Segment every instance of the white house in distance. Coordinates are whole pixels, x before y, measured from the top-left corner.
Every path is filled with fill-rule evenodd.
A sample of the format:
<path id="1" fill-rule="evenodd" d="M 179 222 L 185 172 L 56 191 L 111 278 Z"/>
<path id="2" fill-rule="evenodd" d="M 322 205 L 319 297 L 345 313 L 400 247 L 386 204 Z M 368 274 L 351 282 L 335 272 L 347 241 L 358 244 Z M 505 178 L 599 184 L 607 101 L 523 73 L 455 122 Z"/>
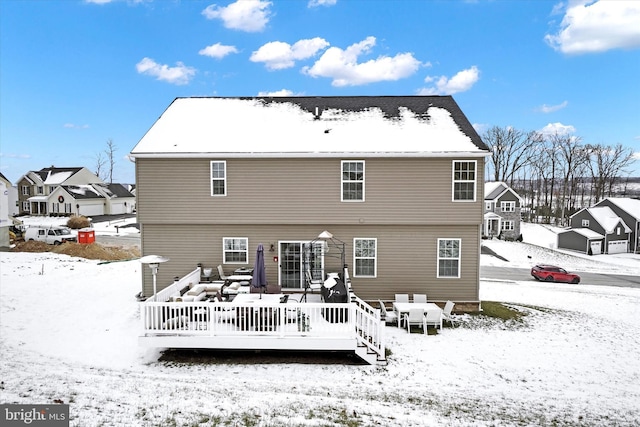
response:
<path id="1" fill-rule="evenodd" d="M 84 167 L 51 167 L 36 171 L 30 171 L 18 180 L 19 214 L 44 215 L 109 215 L 133 212 L 135 205 L 135 196 L 128 191 L 122 184 L 108 184 Z"/>

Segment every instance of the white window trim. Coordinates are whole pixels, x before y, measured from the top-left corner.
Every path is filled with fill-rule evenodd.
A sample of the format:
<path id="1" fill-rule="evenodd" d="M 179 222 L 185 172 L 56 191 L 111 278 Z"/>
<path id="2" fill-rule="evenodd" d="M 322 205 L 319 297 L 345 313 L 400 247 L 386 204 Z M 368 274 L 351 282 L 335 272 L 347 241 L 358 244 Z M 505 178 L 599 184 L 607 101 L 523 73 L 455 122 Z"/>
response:
<path id="1" fill-rule="evenodd" d="M 377 262 L 378 249 L 377 238 L 357 237 L 353 239 L 353 257 L 354 277 L 367 278 L 377 278 L 377 272 L 378 260 Z M 375 257 L 356 257 L 356 241 L 360 240 L 373 240 L 375 247 Z M 374 275 L 361 275 L 357 274 L 356 261 L 358 259 L 374 259 Z"/>
<path id="2" fill-rule="evenodd" d="M 516 202 L 514 201 L 501 201 L 501 211 L 504 212 L 515 212 L 516 204 Z"/>
<path id="3" fill-rule="evenodd" d="M 487 211 L 491 211 L 491 207 L 492 203 L 490 202 L 486 202 L 485 205 L 485 210 Z"/>
<path id="4" fill-rule="evenodd" d="M 513 231 L 515 230 L 515 226 L 514 221 L 510 220 L 503 220 L 502 223 L 501 227 L 501 231 Z M 509 225 L 509 227 L 505 227 L 508 225 Z"/>
<path id="5" fill-rule="evenodd" d="M 248 264 L 249 255 L 248 253 L 249 245 L 248 241 L 248 237 L 223 237 L 222 243 L 223 249 L 222 247 L 223 253 L 223 264 Z M 227 240 L 245 240 L 245 261 L 243 262 L 235 261 L 231 261 L 227 260 L 227 256 L 226 243 Z M 240 250 L 236 251 L 231 252 L 243 252 Z"/>
<path id="6" fill-rule="evenodd" d="M 452 201 L 458 203 L 463 203 L 476 202 L 477 193 L 478 189 L 478 171 L 477 160 L 453 160 L 451 166 L 452 164 L 451 175 L 451 193 Z M 466 182 L 474 182 L 473 200 L 461 200 L 455 199 L 455 185 L 457 181 L 461 183 Z M 463 163 L 474 163 L 474 180 L 455 180 L 455 163 Z"/>
<path id="7" fill-rule="evenodd" d="M 210 193 L 212 197 L 227 197 L 227 164 L 225 160 L 215 160 L 210 162 Z M 214 184 L 214 178 L 212 173 L 213 169 L 213 163 L 222 163 L 224 166 L 224 178 L 216 178 L 215 180 L 222 180 L 224 183 L 224 194 L 214 194 L 214 189 L 213 182 Z"/>
<path id="8" fill-rule="evenodd" d="M 581 224 L 582 227 L 589 227 L 590 223 L 589 219 L 582 219 Z"/>
<path id="9" fill-rule="evenodd" d="M 436 268 L 437 278 L 448 279 L 459 279 L 461 276 L 461 270 L 462 262 L 461 258 L 462 246 L 462 238 L 437 238 L 437 246 L 436 250 L 437 252 Z M 457 276 L 441 276 L 439 267 L 440 255 L 440 241 L 450 241 L 452 240 L 456 240 L 459 242 L 458 247 L 458 258 L 442 258 L 445 259 L 458 259 L 458 269 Z"/>
<path id="10" fill-rule="evenodd" d="M 341 202 L 345 202 L 349 203 L 353 202 L 357 203 L 365 201 L 366 177 L 366 162 L 363 160 L 342 160 L 340 166 L 340 188 Z M 362 174 L 363 172 L 362 185 L 362 199 L 344 199 L 344 192 L 343 187 L 345 182 L 360 182 L 358 181 L 345 181 L 343 177 L 343 168 L 345 163 L 362 163 L 363 169 Z"/>
<path id="11" fill-rule="evenodd" d="M 30 195 L 29 186 L 25 185 L 22 185 L 22 194 L 23 196 L 27 196 Z"/>

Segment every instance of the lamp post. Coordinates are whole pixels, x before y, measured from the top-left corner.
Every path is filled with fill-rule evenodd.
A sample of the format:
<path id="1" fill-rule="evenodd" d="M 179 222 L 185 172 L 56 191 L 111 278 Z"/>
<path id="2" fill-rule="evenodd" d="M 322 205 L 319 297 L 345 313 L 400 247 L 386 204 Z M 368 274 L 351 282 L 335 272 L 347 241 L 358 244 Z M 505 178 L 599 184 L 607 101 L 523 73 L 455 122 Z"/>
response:
<path id="1" fill-rule="evenodd" d="M 143 264 L 148 264 L 152 272 L 153 282 L 154 302 L 158 301 L 157 300 L 157 278 L 156 278 L 159 266 L 159 264 L 169 261 L 169 258 L 157 255 L 149 255 L 142 257 L 139 261 Z"/>

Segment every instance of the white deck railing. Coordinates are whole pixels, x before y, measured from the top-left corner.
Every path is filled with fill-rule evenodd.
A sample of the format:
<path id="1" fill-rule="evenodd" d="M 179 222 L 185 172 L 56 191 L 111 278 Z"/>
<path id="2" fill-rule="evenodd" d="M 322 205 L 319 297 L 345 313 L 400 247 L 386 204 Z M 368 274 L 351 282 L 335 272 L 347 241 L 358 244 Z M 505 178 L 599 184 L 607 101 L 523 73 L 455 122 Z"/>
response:
<path id="1" fill-rule="evenodd" d="M 385 360 L 384 334 L 384 324 L 381 320 L 380 312 L 350 292 L 350 303 L 317 303 L 297 302 L 291 299 L 286 303 L 267 301 L 257 303 L 195 301 L 191 302 L 169 302 L 170 297 L 191 284 L 197 284 L 200 279 L 200 267 L 196 269 L 157 293 L 157 299 L 152 297 L 141 303 L 141 315 L 143 331 L 143 337 L 211 337 L 215 344 L 215 337 L 248 337 L 257 336 L 267 338 L 326 339 L 328 344 L 335 339 L 353 339 L 354 345 L 367 349 L 368 353 L 377 355 L 378 359 Z"/>

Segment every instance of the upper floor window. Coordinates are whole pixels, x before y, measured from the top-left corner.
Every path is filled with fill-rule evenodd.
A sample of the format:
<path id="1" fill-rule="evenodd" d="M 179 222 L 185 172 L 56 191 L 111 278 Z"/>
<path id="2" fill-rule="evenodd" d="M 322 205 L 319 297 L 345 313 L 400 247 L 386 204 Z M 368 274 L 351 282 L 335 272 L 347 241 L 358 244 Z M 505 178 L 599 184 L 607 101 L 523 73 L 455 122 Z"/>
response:
<path id="1" fill-rule="evenodd" d="M 211 161 L 210 167 L 211 169 L 211 196 L 226 196 L 226 161 Z"/>
<path id="2" fill-rule="evenodd" d="M 377 238 L 354 238 L 354 254 L 355 276 L 358 277 L 376 277 L 377 273 Z"/>
<path id="3" fill-rule="evenodd" d="M 223 238 L 223 263 L 248 263 L 248 238 L 244 237 L 234 237 L 232 238 Z"/>
<path id="4" fill-rule="evenodd" d="M 487 211 L 491 211 L 491 204 L 492 206 L 491 202 L 486 202 L 485 205 L 485 210 Z"/>
<path id="5" fill-rule="evenodd" d="M 453 201 L 475 201 L 476 171 L 477 161 L 453 161 Z"/>
<path id="6" fill-rule="evenodd" d="M 437 278 L 460 278 L 460 251 L 461 239 L 438 239 L 438 250 L 437 261 L 438 263 Z"/>
<path id="7" fill-rule="evenodd" d="M 30 187 L 26 185 L 23 185 L 22 188 L 22 195 L 26 195 L 26 196 L 30 195 Z"/>
<path id="8" fill-rule="evenodd" d="M 342 186 L 341 201 L 364 201 L 365 183 L 365 161 L 342 161 L 342 179 L 341 177 Z"/>
<path id="9" fill-rule="evenodd" d="M 589 219 L 582 219 L 581 225 L 583 226 L 581 227 L 589 227 L 590 223 Z"/>
<path id="10" fill-rule="evenodd" d="M 516 204 L 515 201 L 502 201 L 501 204 L 501 211 L 504 212 L 515 212 L 515 208 Z"/>
<path id="11" fill-rule="evenodd" d="M 44 187 L 42 186 L 38 186 L 37 189 L 37 194 L 41 195 L 44 194 Z"/>

